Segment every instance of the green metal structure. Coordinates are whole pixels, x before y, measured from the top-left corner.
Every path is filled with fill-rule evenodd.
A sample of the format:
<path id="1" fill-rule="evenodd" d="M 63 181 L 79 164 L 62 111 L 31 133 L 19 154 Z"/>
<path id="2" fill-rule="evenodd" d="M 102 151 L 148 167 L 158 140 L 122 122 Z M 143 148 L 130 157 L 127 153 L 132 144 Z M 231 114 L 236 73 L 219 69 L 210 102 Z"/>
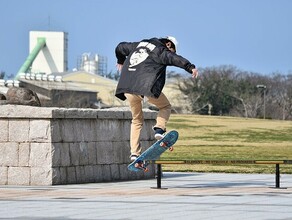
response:
<path id="1" fill-rule="evenodd" d="M 24 63 L 19 70 L 16 76 L 15 75 L 15 79 L 16 81 L 19 77 L 19 74 L 22 73 L 26 73 L 31 66 L 33 62 L 37 56 L 38 54 L 42 49 L 42 48 L 46 46 L 46 38 L 42 37 L 41 37 L 37 39 L 37 43 L 35 47 L 31 52 Z"/>

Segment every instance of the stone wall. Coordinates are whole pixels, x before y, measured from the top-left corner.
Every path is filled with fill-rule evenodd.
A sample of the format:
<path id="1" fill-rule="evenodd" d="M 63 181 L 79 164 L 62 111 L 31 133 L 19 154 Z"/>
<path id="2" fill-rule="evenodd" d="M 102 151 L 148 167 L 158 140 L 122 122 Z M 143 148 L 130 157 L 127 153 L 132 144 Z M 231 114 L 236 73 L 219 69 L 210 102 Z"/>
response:
<path id="1" fill-rule="evenodd" d="M 142 172 L 136 173 L 127 170 L 127 166 L 130 162 L 129 158 L 130 150 L 129 143 L 131 116 L 130 111 L 126 108 L 117 108 L 101 110 L 83 109 L 47 108 L 26 106 L 8 105 L 0 106 L 0 185 L 44 185 L 67 184 L 142 179 L 154 177 L 155 173 L 154 165 L 150 165 L 150 171 L 146 173 Z M 155 122 L 156 113 L 145 109 L 144 114 L 145 120 L 141 138 L 141 143 L 144 150 L 150 146 L 154 141 L 151 129 Z"/>

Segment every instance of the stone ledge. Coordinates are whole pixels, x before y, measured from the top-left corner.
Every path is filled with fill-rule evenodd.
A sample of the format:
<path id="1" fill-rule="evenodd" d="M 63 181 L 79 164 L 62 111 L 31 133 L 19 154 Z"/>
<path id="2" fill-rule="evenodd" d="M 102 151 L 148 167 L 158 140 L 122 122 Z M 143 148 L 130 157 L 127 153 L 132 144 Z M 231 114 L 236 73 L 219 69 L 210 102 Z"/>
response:
<path id="1" fill-rule="evenodd" d="M 65 118 L 70 119 L 77 119 L 79 118 L 86 119 L 131 119 L 131 113 L 129 107 L 118 107 L 105 109 L 71 108 L 42 107 L 27 106 L 19 105 L 0 105 L 0 118 L 16 118 L 21 119 L 25 118 L 36 119 L 50 118 L 61 119 Z M 144 117 L 145 120 L 151 119 L 155 119 L 157 112 L 147 109 L 143 109 Z"/>
<path id="2" fill-rule="evenodd" d="M 1 105 L 0 108 L 0 118 L 16 118 L 20 119 L 21 118 L 52 118 L 52 113 L 54 109 L 59 109 L 57 108 L 46 108 L 29 106 L 19 105 Z"/>
<path id="3" fill-rule="evenodd" d="M 148 173 L 135 173 L 128 171 L 127 166 L 130 162 L 129 158 L 130 150 L 130 145 L 129 141 L 130 135 L 131 113 L 129 108 L 115 108 L 98 110 L 94 109 L 52 108 L 10 105 L 5 106 L 0 106 L 0 181 L 0 185 L 48 185 L 126 180 L 132 180 L 150 178 L 154 178 L 155 172 L 154 166 Z M 144 114 L 145 121 L 141 135 L 141 144 L 144 151 L 155 141 L 153 134 L 152 127 L 155 122 L 156 112 L 145 109 Z"/>

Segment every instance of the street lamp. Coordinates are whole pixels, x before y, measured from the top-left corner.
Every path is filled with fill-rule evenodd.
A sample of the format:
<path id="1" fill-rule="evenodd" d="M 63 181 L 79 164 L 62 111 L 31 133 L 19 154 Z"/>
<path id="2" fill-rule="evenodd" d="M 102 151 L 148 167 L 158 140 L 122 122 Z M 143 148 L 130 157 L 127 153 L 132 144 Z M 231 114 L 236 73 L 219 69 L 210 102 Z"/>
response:
<path id="1" fill-rule="evenodd" d="M 258 85 L 255 87 L 260 88 L 264 90 L 264 120 L 265 118 L 265 100 L 266 90 L 266 86 L 264 85 Z"/>

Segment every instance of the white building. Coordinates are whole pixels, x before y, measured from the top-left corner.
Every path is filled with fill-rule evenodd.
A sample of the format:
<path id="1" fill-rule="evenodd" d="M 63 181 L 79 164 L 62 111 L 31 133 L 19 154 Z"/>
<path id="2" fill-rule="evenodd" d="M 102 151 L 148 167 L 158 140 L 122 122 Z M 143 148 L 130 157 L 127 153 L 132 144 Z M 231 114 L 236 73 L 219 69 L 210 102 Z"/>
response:
<path id="1" fill-rule="evenodd" d="M 68 62 L 67 58 L 68 46 L 68 37 L 67 39 L 68 34 L 64 32 L 42 31 L 30 31 L 29 40 L 30 38 L 29 46 L 30 54 L 37 44 L 39 38 L 45 38 L 46 43 L 37 56 L 33 62 L 31 68 L 31 73 L 44 73 L 49 74 L 53 72 L 64 72 L 68 70 Z"/>

